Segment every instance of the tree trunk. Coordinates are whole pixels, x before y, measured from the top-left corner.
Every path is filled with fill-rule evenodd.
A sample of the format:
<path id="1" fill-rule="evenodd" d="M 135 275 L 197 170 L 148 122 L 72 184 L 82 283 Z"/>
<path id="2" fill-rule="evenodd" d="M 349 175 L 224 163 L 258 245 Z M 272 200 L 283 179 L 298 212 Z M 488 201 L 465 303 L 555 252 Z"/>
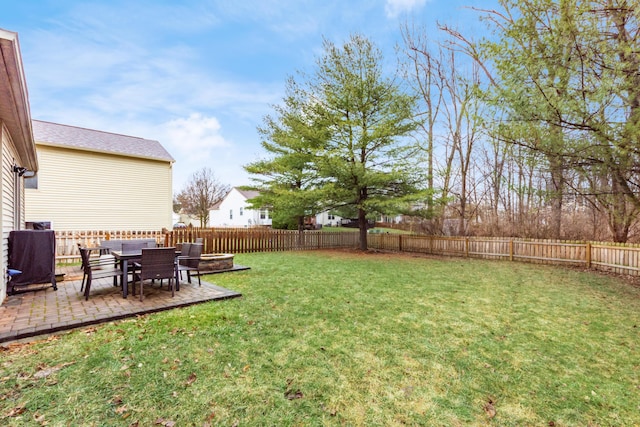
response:
<path id="1" fill-rule="evenodd" d="M 363 209 L 359 208 L 358 211 L 358 218 L 360 238 L 360 250 L 364 251 L 368 251 L 367 236 L 367 224 L 366 213 Z"/>
<path id="2" fill-rule="evenodd" d="M 552 186 L 551 191 L 551 219 L 550 217 L 551 234 L 554 239 L 561 239 L 562 212 L 563 198 L 565 182 L 562 160 L 557 157 L 550 157 L 549 159 L 551 170 L 551 182 Z"/>
<path id="3" fill-rule="evenodd" d="M 614 242 L 621 243 L 625 243 L 627 242 L 629 230 L 633 215 L 630 216 L 627 207 L 626 198 L 614 177 L 612 180 L 612 191 L 609 215 L 609 225 Z"/>
<path id="4" fill-rule="evenodd" d="M 465 225 L 467 201 L 467 172 L 468 158 L 466 165 L 462 161 L 461 174 L 461 183 L 460 206 L 459 216 L 458 231 L 457 235 L 462 236 L 466 235 L 466 229 Z"/>
<path id="5" fill-rule="evenodd" d="M 302 247 L 304 242 L 304 216 L 298 216 L 297 219 L 297 225 L 298 233 L 297 238 L 299 247 Z"/>

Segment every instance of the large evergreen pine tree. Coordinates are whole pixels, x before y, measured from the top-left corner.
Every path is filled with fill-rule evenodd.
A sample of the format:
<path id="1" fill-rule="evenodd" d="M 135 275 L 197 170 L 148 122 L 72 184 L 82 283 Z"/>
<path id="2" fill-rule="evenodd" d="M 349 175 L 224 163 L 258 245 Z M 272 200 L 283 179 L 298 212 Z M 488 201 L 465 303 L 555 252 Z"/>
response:
<path id="1" fill-rule="evenodd" d="M 328 41 L 324 41 L 324 55 L 318 59 L 314 74 L 298 85 L 290 80 L 288 94 L 282 107 L 276 108 L 277 118 L 267 118 L 262 134 L 268 139 L 262 145 L 273 155 L 270 159 L 248 165 L 247 170 L 262 177 L 261 190 L 273 203 L 274 211 L 285 210 L 294 216 L 316 212 L 321 209 L 350 210 L 357 213 L 360 232 L 360 249 L 367 250 L 367 221 L 377 215 L 397 213 L 421 196 L 414 147 L 408 138 L 416 128 L 415 99 L 402 91 L 395 79 L 385 76 L 382 53 L 370 40 L 355 34 L 341 48 Z M 275 176 L 286 177 L 288 185 L 296 182 L 309 184 L 292 186 L 288 197 Z"/>

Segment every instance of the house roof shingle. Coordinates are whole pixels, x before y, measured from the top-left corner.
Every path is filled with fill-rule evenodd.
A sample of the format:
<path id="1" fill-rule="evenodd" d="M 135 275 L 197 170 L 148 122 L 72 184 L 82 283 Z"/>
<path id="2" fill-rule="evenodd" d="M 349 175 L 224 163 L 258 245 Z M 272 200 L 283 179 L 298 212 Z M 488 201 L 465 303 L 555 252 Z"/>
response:
<path id="1" fill-rule="evenodd" d="M 158 141 L 77 127 L 36 120 L 32 120 L 34 139 L 38 143 L 98 152 L 172 162 L 176 161 Z"/>
<path id="2" fill-rule="evenodd" d="M 233 187 L 244 196 L 246 200 L 250 200 L 260 195 L 260 192 L 253 190 L 244 190 L 238 187 Z"/>

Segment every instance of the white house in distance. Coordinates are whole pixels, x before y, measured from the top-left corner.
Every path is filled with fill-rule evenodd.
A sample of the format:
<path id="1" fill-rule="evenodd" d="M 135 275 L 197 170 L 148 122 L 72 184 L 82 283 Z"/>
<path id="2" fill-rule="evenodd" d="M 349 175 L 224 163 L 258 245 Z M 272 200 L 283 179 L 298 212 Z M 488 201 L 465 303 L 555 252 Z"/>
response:
<path id="1" fill-rule="evenodd" d="M 248 201 L 260 194 L 256 191 L 242 190 L 234 186 L 229 192 L 210 212 L 209 227 L 239 227 L 272 226 L 272 220 L 268 208 L 256 210 L 251 208 Z"/>
<path id="2" fill-rule="evenodd" d="M 334 214 L 329 211 L 325 211 L 316 215 L 316 225 L 326 226 L 331 227 L 337 227 L 341 225 L 342 217 Z"/>
<path id="3" fill-rule="evenodd" d="M 210 212 L 209 227 L 239 227 L 272 226 L 271 212 L 268 208 L 256 210 L 250 208 L 248 201 L 260 194 L 256 191 L 244 190 L 234 187 L 230 191 L 221 202 L 218 203 Z M 342 217 L 333 214 L 327 211 L 315 215 L 315 226 L 331 226 L 336 227 L 341 225 Z"/>

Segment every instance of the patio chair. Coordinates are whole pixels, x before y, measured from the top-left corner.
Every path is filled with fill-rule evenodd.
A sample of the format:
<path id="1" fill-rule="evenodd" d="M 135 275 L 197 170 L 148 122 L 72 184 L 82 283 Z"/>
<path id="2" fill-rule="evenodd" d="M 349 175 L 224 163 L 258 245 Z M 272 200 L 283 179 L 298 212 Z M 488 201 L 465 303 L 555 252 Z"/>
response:
<path id="1" fill-rule="evenodd" d="M 101 255 L 108 255 L 110 252 L 111 251 L 107 248 L 100 247 L 98 248 L 100 256 Z M 82 243 L 78 242 L 77 245 L 79 251 L 81 251 L 79 250 L 83 248 L 86 247 L 82 245 Z M 81 257 L 81 262 L 82 262 L 81 266 L 81 270 L 84 270 L 84 266 L 82 258 Z M 96 250 L 96 248 L 87 248 L 91 251 L 92 250 Z"/>
<path id="2" fill-rule="evenodd" d="M 194 243 L 188 242 L 182 242 L 175 246 L 179 247 L 180 255 L 176 261 L 177 262 L 179 263 L 179 259 L 183 257 L 186 258 L 189 256 L 189 253 L 191 249 L 191 245 Z M 182 272 L 183 271 L 179 270 L 180 280 L 182 280 Z"/>
<path id="3" fill-rule="evenodd" d="M 149 247 L 148 242 L 144 241 L 139 241 L 131 240 L 133 241 L 122 242 L 122 251 L 123 253 L 132 252 L 136 252 Z"/>
<path id="4" fill-rule="evenodd" d="M 168 279 L 170 288 L 172 292 L 172 298 L 175 294 L 175 289 L 178 278 L 175 256 L 175 247 L 169 247 L 167 248 L 143 248 L 140 261 L 135 264 L 136 271 L 135 278 L 140 281 L 140 301 L 143 301 L 143 284 L 144 280 Z M 133 292 L 135 296 L 135 284 L 138 280 L 134 280 L 133 287 Z"/>
<path id="5" fill-rule="evenodd" d="M 183 242 L 179 244 L 180 250 L 180 255 L 183 256 L 188 256 L 192 243 L 188 242 Z"/>
<path id="6" fill-rule="evenodd" d="M 81 269 L 84 273 L 85 266 L 85 262 L 81 255 Z M 78 249 L 82 256 L 81 250 L 82 252 L 83 247 L 81 243 L 79 241 L 77 244 Z M 84 277 L 83 280 L 83 284 L 81 285 L 84 285 Z M 82 292 L 82 287 L 81 290 Z"/>
<path id="7" fill-rule="evenodd" d="M 144 241 L 139 241 L 134 240 L 130 241 L 122 241 L 121 246 L 122 253 L 139 252 L 143 249 L 149 247 L 148 242 Z M 135 274 L 135 263 L 140 261 L 140 258 L 137 257 L 128 262 L 127 273 Z"/>
<path id="8" fill-rule="evenodd" d="M 85 248 L 79 248 L 82 262 L 83 274 L 80 291 L 84 290 L 85 300 L 88 300 L 92 282 L 95 279 L 110 277 L 114 277 L 114 284 L 117 277 L 121 275 L 121 271 L 116 266 L 113 255 L 101 255 L 97 258 L 92 258 L 90 255 L 90 250 Z"/>
<path id="9" fill-rule="evenodd" d="M 188 283 L 191 283 L 191 272 L 196 271 L 198 278 L 199 286 L 201 286 L 201 281 L 199 267 L 199 263 L 200 263 L 203 245 L 198 243 L 193 243 L 189 245 L 189 250 L 186 254 L 183 248 L 182 255 L 178 257 L 178 270 L 181 274 L 182 271 L 186 271 L 187 275 Z"/>

